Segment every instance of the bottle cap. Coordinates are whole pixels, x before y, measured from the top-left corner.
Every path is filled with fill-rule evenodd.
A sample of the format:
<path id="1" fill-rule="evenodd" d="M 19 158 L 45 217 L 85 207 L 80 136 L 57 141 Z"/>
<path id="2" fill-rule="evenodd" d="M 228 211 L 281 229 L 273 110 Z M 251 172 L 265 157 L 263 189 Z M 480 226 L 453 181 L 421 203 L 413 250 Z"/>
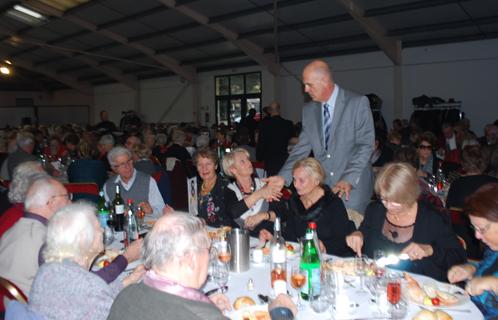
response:
<path id="1" fill-rule="evenodd" d="M 317 226 L 316 222 L 312 221 L 308 223 L 308 227 L 311 229 L 312 229 L 316 230 Z"/>
<path id="2" fill-rule="evenodd" d="M 128 199 L 127 202 L 128 205 L 133 204 L 133 200 L 132 199 Z"/>

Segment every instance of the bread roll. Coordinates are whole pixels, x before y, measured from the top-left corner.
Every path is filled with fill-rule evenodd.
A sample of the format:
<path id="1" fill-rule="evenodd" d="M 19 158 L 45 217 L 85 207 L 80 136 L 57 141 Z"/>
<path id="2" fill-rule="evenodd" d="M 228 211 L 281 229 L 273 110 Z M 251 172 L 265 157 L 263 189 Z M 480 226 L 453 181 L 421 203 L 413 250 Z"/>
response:
<path id="1" fill-rule="evenodd" d="M 425 309 L 420 311 L 411 319 L 414 320 L 437 320 L 436 315 L 436 314 L 429 310 Z"/>
<path id="2" fill-rule="evenodd" d="M 240 297 L 235 300 L 233 305 L 235 310 L 238 310 L 242 308 L 247 306 L 251 306 L 256 304 L 254 300 L 252 298 L 245 296 L 241 296 L 243 297 Z"/>
<path id="3" fill-rule="evenodd" d="M 438 320 L 451 320 L 453 319 L 449 314 L 444 311 L 440 310 L 435 311 L 435 312 L 437 319 Z"/>

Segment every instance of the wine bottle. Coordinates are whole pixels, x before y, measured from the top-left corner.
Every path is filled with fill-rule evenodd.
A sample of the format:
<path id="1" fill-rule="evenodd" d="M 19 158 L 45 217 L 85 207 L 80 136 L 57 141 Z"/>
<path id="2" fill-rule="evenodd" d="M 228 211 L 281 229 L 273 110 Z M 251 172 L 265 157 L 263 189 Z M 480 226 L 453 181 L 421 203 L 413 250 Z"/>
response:
<path id="1" fill-rule="evenodd" d="M 314 234 L 312 226 L 309 225 L 313 223 L 309 223 L 306 232 L 305 241 L 303 245 L 302 255 L 300 262 L 300 268 L 306 271 L 307 275 L 307 283 L 302 287 L 301 292 L 301 297 L 306 300 L 310 299 L 309 298 L 309 293 L 312 292 L 314 296 L 319 296 L 320 292 L 320 260 L 317 247 L 316 247 L 313 234 Z"/>
<path id="2" fill-rule="evenodd" d="M 276 217 L 274 224 L 274 234 L 271 243 L 270 251 L 271 255 L 271 285 L 276 295 L 281 293 L 285 294 L 287 292 L 286 275 L 286 248 L 285 241 L 281 234 L 281 229 L 280 218 Z"/>
<path id="3" fill-rule="evenodd" d="M 124 202 L 120 194 L 120 188 L 119 184 L 116 184 L 116 193 L 113 202 L 113 207 L 115 223 L 114 222 L 115 231 L 119 232 L 124 230 L 124 217 L 125 207 Z"/>
<path id="4" fill-rule="evenodd" d="M 106 207 L 106 202 L 103 191 L 99 191 L 99 197 L 97 205 L 98 215 L 99 221 L 100 223 L 102 228 L 104 228 L 108 226 L 109 212 L 107 205 Z"/>
<path id="5" fill-rule="evenodd" d="M 139 229 L 137 219 L 135 214 L 134 211 L 133 201 L 129 198 L 127 201 L 127 211 L 125 223 L 125 231 L 126 235 L 125 240 L 125 246 L 129 245 L 130 244 L 134 241 L 139 239 Z"/>

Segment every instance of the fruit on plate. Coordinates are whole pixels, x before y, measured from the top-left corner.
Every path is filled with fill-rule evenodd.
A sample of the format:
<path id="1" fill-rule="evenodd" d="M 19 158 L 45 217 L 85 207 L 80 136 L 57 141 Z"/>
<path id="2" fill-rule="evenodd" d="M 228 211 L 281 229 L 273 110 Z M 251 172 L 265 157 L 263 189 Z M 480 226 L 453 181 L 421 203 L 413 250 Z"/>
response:
<path id="1" fill-rule="evenodd" d="M 407 290 L 409 298 L 414 302 L 428 306 L 450 306 L 459 302 L 458 297 L 448 292 L 445 292 L 438 289 L 431 285 L 424 285 L 423 287 L 412 277 L 408 274 L 404 272 L 404 277 L 407 282 Z"/>

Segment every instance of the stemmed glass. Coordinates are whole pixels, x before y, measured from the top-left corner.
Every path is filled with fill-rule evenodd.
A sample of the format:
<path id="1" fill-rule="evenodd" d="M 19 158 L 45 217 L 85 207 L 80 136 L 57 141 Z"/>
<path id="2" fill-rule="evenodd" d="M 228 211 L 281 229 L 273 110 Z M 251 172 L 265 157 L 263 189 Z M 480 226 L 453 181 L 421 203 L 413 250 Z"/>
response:
<path id="1" fill-rule="evenodd" d="M 228 264 L 230 262 L 231 258 L 231 249 L 229 244 L 227 240 L 222 240 L 217 243 L 217 248 L 218 260 L 224 264 Z"/>
<path id="2" fill-rule="evenodd" d="M 225 263 L 222 263 L 218 262 L 214 264 L 211 276 L 213 281 L 217 284 L 219 289 L 223 292 L 223 287 L 226 286 L 227 282 L 228 282 L 229 274 L 228 265 Z"/>
<path id="3" fill-rule="evenodd" d="M 295 289 L 297 296 L 297 308 L 299 309 L 302 307 L 300 289 L 306 284 L 307 280 L 307 273 L 305 270 L 301 269 L 299 265 L 293 265 L 291 271 L 291 287 Z"/>
<path id="4" fill-rule="evenodd" d="M 390 314 L 392 319 L 401 319 L 405 317 L 407 311 L 407 307 L 406 302 L 401 299 L 401 286 L 399 278 L 394 277 L 388 279 L 387 288 L 386 287 L 387 293 L 387 299 L 391 305 L 389 309 Z"/>
<path id="5" fill-rule="evenodd" d="M 361 256 L 356 256 L 354 262 L 355 271 L 356 275 L 360 277 L 360 287 L 358 291 L 358 292 L 362 293 L 366 293 L 368 292 L 365 287 L 364 280 L 365 275 L 367 270 L 366 271 L 368 264 L 367 260 L 368 258 L 364 255 L 359 255 Z"/>

